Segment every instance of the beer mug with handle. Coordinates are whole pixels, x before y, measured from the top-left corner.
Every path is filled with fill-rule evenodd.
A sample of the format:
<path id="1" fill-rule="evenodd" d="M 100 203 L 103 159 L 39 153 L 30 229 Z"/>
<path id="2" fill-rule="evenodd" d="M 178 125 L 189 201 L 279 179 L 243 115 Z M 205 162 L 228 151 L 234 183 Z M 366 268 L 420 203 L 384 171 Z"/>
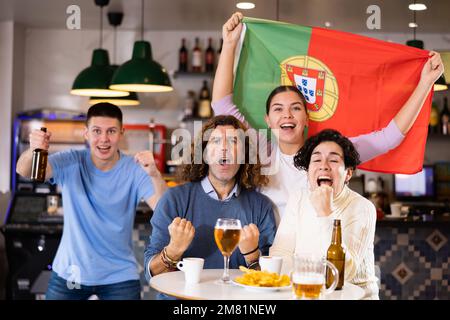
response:
<path id="1" fill-rule="evenodd" d="M 334 265 L 325 259 L 325 257 L 318 255 L 306 253 L 299 253 L 294 255 L 294 267 L 291 273 L 291 281 L 293 286 L 294 296 L 295 299 L 321 299 L 325 295 L 332 293 L 335 289 L 339 279 L 338 271 Z M 327 289 L 325 288 L 326 276 L 326 270 L 327 266 L 331 270 L 334 280 L 331 286 Z"/>

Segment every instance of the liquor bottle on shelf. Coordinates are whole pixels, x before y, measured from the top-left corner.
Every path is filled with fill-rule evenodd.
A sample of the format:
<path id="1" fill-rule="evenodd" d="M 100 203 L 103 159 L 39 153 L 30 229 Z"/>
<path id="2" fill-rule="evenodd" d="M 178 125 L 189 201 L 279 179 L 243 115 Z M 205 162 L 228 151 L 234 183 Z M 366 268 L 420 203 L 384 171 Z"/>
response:
<path id="1" fill-rule="evenodd" d="M 203 80 L 203 85 L 201 89 L 199 97 L 198 110 L 198 116 L 201 118 L 208 118 L 212 116 L 211 102 L 211 98 L 209 89 L 206 80 Z"/>
<path id="2" fill-rule="evenodd" d="M 209 38 L 208 41 L 208 46 L 205 52 L 205 72 L 212 72 L 214 71 L 215 61 L 215 54 L 214 50 L 212 46 L 212 38 Z"/>
<path id="3" fill-rule="evenodd" d="M 432 102 L 432 106 L 430 114 L 429 125 L 429 132 L 432 133 L 438 133 L 439 129 L 439 112 L 436 104 Z"/>
<path id="4" fill-rule="evenodd" d="M 192 71 L 195 72 L 201 72 L 202 70 L 202 53 L 201 49 L 199 45 L 199 37 L 195 38 L 195 47 L 193 48 L 192 57 Z"/>
<path id="5" fill-rule="evenodd" d="M 329 261 L 337 268 L 339 275 L 338 283 L 336 287 L 336 291 L 342 289 L 344 283 L 345 265 L 345 251 L 342 245 L 341 220 L 335 218 L 333 225 L 333 231 L 332 236 L 331 243 L 327 251 L 327 260 Z M 327 268 L 326 277 L 326 284 L 327 288 L 330 287 L 333 282 L 333 277 Z"/>
<path id="6" fill-rule="evenodd" d="M 197 112 L 196 103 L 195 92 L 191 90 L 190 89 L 187 93 L 187 96 L 185 100 L 184 112 L 183 116 L 183 120 L 188 120 L 192 118 L 194 116 L 196 116 Z"/>
<path id="7" fill-rule="evenodd" d="M 46 171 L 48 156 L 48 151 L 43 149 L 38 148 L 33 150 L 32 157 L 31 180 L 35 182 L 41 183 L 45 182 Z M 47 132 L 47 129 L 43 126 L 40 131 Z"/>
<path id="8" fill-rule="evenodd" d="M 440 119 L 441 133 L 444 135 L 449 135 L 450 133 L 450 113 L 448 107 L 447 97 L 444 97 L 444 102 L 443 109 L 440 114 Z"/>
<path id="9" fill-rule="evenodd" d="M 188 70 L 188 52 L 185 45 L 185 38 L 183 38 L 181 47 L 179 50 L 179 64 L 178 71 L 183 72 L 187 72 Z"/>

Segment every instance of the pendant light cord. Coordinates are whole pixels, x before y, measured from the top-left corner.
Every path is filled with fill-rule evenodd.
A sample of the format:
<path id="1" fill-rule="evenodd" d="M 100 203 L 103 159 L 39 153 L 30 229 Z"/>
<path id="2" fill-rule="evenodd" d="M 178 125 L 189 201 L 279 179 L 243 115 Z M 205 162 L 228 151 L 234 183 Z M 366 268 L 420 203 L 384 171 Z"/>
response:
<path id="1" fill-rule="evenodd" d="M 118 27 L 114 26 L 114 30 L 113 47 L 113 64 L 115 64 L 116 60 L 116 36 L 117 28 Z"/>
<path id="2" fill-rule="evenodd" d="M 100 6 L 100 49 L 102 48 L 102 44 L 103 28 L 103 6 Z"/>
<path id="3" fill-rule="evenodd" d="M 414 10 L 413 13 L 413 18 L 415 26 L 413 29 L 413 39 L 416 40 L 416 31 L 417 27 L 416 20 L 416 10 Z"/>
<path id="4" fill-rule="evenodd" d="M 141 0 L 141 40 L 145 39 L 144 38 L 144 0 Z"/>

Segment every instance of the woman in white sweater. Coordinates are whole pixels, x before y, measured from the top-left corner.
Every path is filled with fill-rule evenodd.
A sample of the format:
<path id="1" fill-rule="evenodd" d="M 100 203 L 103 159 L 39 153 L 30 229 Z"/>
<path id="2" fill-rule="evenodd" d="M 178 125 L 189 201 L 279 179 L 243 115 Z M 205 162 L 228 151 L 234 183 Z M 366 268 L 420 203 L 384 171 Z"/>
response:
<path id="1" fill-rule="evenodd" d="M 278 228 L 273 245 L 270 250 L 270 255 L 283 256 L 283 273 L 289 273 L 292 268 L 292 256 L 296 253 L 318 253 L 325 256 L 328 246 L 330 245 L 334 219 L 340 219 L 342 227 L 342 238 L 343 244 L 346 249 L 345 280 L 361 287 L 365 290 L 365 298 L 372 299 L 378 299 L 378 289 L 374 266 L 374 240 L 376 221 L 376 210 L 372 203 L 357 193 L 349 189 L 347 185 L 356 167 L 359 163 L 359 155 L 351 141 L 334 130 L 325 130 L 308 139 L 294 158 L 295 165 L 298 169 L 307 171 L 308 189 L 294 191 L 288 201 L 285 213 Z"/>

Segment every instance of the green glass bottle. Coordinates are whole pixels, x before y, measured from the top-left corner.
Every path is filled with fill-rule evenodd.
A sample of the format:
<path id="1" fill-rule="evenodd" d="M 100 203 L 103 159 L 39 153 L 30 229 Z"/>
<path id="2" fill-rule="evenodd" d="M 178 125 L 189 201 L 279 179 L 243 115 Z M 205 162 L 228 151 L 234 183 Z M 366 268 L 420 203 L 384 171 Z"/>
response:
<path id="1" fill-rule="evenodd" d="M 35 182 L 41 183 L 45 182 L 46 171 L 48 155 L 48 151 L 43 149 L 38 148 L 34 150 L 33 151 L 32 161 L 31 176 L 31 180 Z M 43 126 L 40 131 L 47 132 L 47 129 Z"/>
<path id="2" fill-rule="evenodd" d="M 341 221 L 337 219 L 334 220 L 333 229 L 331 243 L 327 251 L 327 260 L 334 264 L 337 269 L 339 273 L 339 280 L 337 285 L 336 290 L 342 289 L 344 284 L 345 266 L 345 250 L 342 245 Z M 326 285 L 328 289 L 333 282 L 333 276 L 331 272 L 327 269 L 326 278 Z"/>

